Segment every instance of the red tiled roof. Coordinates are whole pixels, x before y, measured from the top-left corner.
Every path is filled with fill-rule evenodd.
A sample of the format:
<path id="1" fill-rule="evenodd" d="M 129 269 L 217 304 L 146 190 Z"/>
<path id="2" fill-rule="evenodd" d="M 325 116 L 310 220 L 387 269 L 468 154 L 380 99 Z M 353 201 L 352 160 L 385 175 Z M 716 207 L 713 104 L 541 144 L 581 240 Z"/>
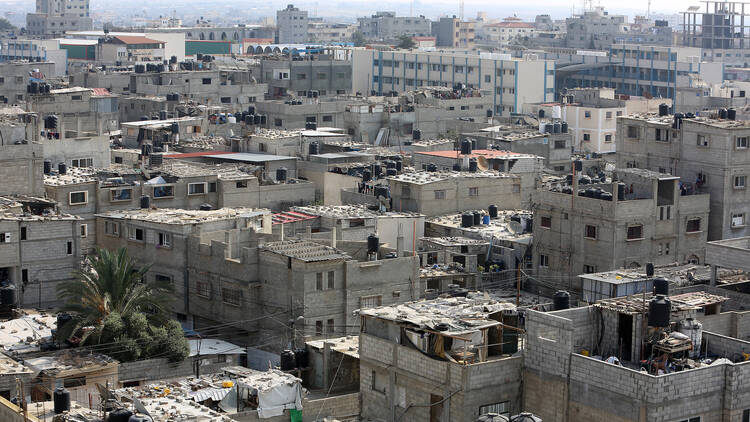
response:
<path id="1" fill-rule="evenodd" d="M 125 44 L 153 44 L 157 43 L 162 44 L 164 43 L 161 41 L 151 39 L 144 36 L 115 36 L 114 38 L 120 41 Z"/>
<path id="2" fill-rule="evenodd" d="M 111 96 L 110 92 L 105 88 L 92 88 L 93 94 L 95 96 Z"/>
<path id="3" fill-rule="evenodd" d="M 305 213 L 294 211 L 287 211 L 285 212 L 277 213 L 272 215 L 272 221 L 274 225 L 279 224 L 284 224 L 302 221 L 312 220 L 313 219 L 318 218 L 318 216 L 310 215 Z"/>
<path id="4" fill-rule="evenodd" d="M 183 153 L 164 155 L 164 158 L 173 158 L 177 159 L 186 158 L 192 158 L 205 156 L 210 155 L 214 155 L 233 154 L 233 152 L 227 151 L 200 151 L 202 152 Z"/>
<path id="5" fill-rule="evenodd" d="M 508 151 L 498 150 L 475 150 L 468 156 L 473 157 L 483 156 L 486 158 L 491 158 L 513 156 L 523 155 L 515 152 Z M 438 157 L 449 158 L 456 158 L 460 156 L 460 151 L 453 151 L 450 150 L 446 151 L 417 152 L 413 154 L 419 154 Z"/>

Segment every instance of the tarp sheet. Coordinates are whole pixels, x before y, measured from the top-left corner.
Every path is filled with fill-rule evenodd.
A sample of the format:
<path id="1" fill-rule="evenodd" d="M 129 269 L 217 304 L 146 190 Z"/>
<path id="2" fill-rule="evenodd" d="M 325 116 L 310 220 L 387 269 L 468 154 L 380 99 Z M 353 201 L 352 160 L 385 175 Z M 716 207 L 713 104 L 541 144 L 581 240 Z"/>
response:
<path id="1" fill-rule="evenodd" d="M 290 385 L 278 385 L 271 389 L 263 391 L 258 391 L 258 415 L 260 419 L 283 415 L 284 409 L 291 409 L 302 410 L 301 385 L 298 383 Z"/>

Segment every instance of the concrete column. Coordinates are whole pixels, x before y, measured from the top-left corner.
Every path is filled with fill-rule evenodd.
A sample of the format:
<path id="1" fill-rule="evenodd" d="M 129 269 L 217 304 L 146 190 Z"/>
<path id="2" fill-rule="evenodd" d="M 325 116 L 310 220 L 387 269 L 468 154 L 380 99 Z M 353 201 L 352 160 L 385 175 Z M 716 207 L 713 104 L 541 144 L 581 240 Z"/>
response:
<path id="1" fill-rule="evenodd" d="M 716 265 L 711 265 L 710 276 L 710 285 L 712 286 L 716 286 L 717 282 L 717 278 L 718 268 Z"/>

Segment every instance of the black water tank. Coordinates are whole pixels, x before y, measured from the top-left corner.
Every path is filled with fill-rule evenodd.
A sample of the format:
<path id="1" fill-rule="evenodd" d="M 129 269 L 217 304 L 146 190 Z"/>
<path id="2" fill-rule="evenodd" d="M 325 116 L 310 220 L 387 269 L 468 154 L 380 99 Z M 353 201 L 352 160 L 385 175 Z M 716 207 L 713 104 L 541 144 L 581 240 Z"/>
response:
<path id="1" fill-rule="evenodd" d="M 60 414 L 66 411 L 70 411 L 70 394 L 67 389 L 61 388 L 56 388 L 53 393 L 54 411 L 55 414 Z"/>
<path id="2" fill-rule="evenodd" d="M 44 174 L 50 174 L 52 170 L 52 162 L 49 160 L 44 160 L 43 164 Z"/>
<path id="3" fill-rule="evenodd" d="M 244 121 L 246 125 L 254 125 L 254 115 L 252 114 L 246 114 L 244 118 Z"/>
<path id="4" fill-rule="evenodd" d="M 483 415 L 482 415 L 477 418 L 476 422 L 508 422 L 509 420 L 506 416 L 500 415 L 496 413 L 488 413 Z"/>
<path id="5" fill-rule="evenodd" d="M 538 117 L 540 118 L 544 118 L 545 117 L 545 113 L 544 109 L 539 109 L 538 113 Z"/>
<path id="6" fill-rule="evenodd" d="M 553 297 L 553 308 L 555 311 L 562 310 L 570 308 L 570 294 L 566 291 L 557 291 Z"/>
<path id="7" fill-rule="evenodd" d="M 567 133 L 568 131 L 568 123 L 564 121 L 561 124 L 561 132 L 563 133 Z"/>
<path id="8" fill-rule="evenodd" d="M 658 295 L 669 296 L 669 282 L 666 278 L 658 277 L 653 280 L 653 293 L 655 296 Z"/>
<path id="9" fill-rule="evenodd" d="M 581 172 L 582 170 L 582 164 L 583 164 L 582 160 L 575 160 L 573 163 L 575 171 L 577 172 Z"/>
<path id="10" fill-rule="evenodd" d="M 509 418 L 509 422 L 542 422 L 542 419 L 529 412 L 523 412 L 521 413 L 513 416 Z"/>
<path id="11" fill-rule="evenodd" d="M 288 371 L 292 370 L 296 368 L 296 358 L 295 353 L 291 350 L 283 350 L 280 356 L 280 369 L 283 371 Z"/>
<path id="12" fill-rule="evenodd" d="M 472 172 L 477 172 L 478 168 L 478 163 L 476 159 L 475 158 L 471 158 L 469 161 L 469 171 Z"/>
<path id="13" fill-rule="evenodd" d="M 412 136 L 413 140 L 421 140 L 421 130 L 417 129 L 414 129 L 412 132 Z"/>
<path id="14" fill-rule="evenodd" d="M 386 170 L 386 176 L 392 177 L 397 175 L 398 173 L 396 169 L 394 168 L 390 168 Z"/>
<path id="15" fill-rule="evenodd" d="M 438 170 L 437 165 L 431 163 L 426 165 L 426 171 L 431 172 L 437 172 Z"/>
<path id="16" fill-rule="evenodd" d="M 654 275 L 654 267 L 653 263 L 647 263 L 646 266 L 646 276 L 649 277 L 653 277 Z"/>
<path id="17" fill-rule="evenodd" d="M 723 108 L 722 108 L 718 110 L 720 120 L 721 119 L 726 119 L 728 114 L 727 109 Z"/>
<path id="18" fill-rule="evenodd" d="M 56 324 L 58 332 L 66 325 L 71 321 L 72 321 L 72 317 L 69 313 L 61 312 L 57 314 L 56 320 Z"/>
<path id="19" fill-rule="evenodd" d="M 395 169 L 396 167 L 396 162 L 392 160 L 388 160 L 384 162 L 387 169 Z"/>
<path id="20" fill-rule="evenodd" d="M 144 195 L 140 197 L 140 208 L 145 209 L 151 208 L 150 207 L 150 196 Z"/>
<path id="21" fill-rule="evenodd" d="M 372 234 L 368 235 L 367 240 L 368 254 L 371 253 L 377 253 L 379 249 L 379 238 L 375 234 Z"/>
<path id="22" fill-rule="evenodd" d="M 625 198 L 625 193 L 626 185 L 623 183 L 618 183 L 617 188 L 617 200 L 622 202 Z"/>
<path id="23" fill-rule="evenodd" d="M 496 219 L 498 216 L 498 207 L 494 204 L 489 206 L 489 215 L 491 219 Z"/>
<path id="24" fill-rule="evenodd" d="M 612 193 L 604 191 L 601 193 L 600 199 L 608 201 L 612 201 L 613 197 Z"/>
<path id="25" fill-rule="evenodd" d="M 282 182 L 286 181 L 287 177 L 287 168 L 283 167 L 281 167 L 276 170 L 276 179 L 278 182 Z"/>
<path id="26" fill-rule="evenodd" d="M 59 174 L 63 175 L 67 173 L 67 166 L 66 164 L 61 162 L 61 163 L 58 164 L 58 170 Z"/>
<path id="27" fill-rule="evenodd" d="M 471 143 L 472 142 L 467 139 L 465 139 L 461 141 L 460 152 L 464 155 L 471 154 L 472 149 L 471 148 Z"/>
<path id="28" fill-rule="evenodd" d="M 256 114 L 255 116 L 254 114 L 254 124 L 256 125 L 260 125 L 261 123 L 261 116 Z"/>
<path id="29" fill-rule="evenodd" d="M 255 114 L 256 109 L 255 106 L 248 106 L 248 114 Z"/>
<path id="30" fill-rule="evenodd" d="M 178 134 L 179 132 L 179 124 L 177 123 L 172 123 L 171 128 L 171 132 L 174 134 Z"/>
<path id="31" fill-rule="evenodd" d="M 145 71 L 145 66 L 143 65 L 136 65 L 135 68 L 135 73 L 139 73 L 138 74 L 146 72 Z"/>
<path id="32" fill-rule="evenodd" d="M 296 364 L 298 368 L 305 368 L 309 366 L 309 352 L 304 348 L 298 348 L 294 350 L 295 356 Z"/>
<path id="33" fill-rule="evenodd" d="M 561 123 L 558 121 L 553 124 L 553 133 L 561 133 Z"/>
<path id="34" fill-rule="evenodd" d="M 461 215 L 461 227 L 466 228 L 472 227 L 473 225 L 474 217 L 473 219 L 473 214 L 467 213 L 465 213 Z"/>
<path id="35" fill-rule="evenodd" d="M 481 224 L 482 217 L 481 213 L 477 212 L 473 212 L 472 214 L 473 220 L 473 225 L 477 226 Z"/>
<path id="36" fill-rule="evenodd" d="M 386 186 L 378 185 L 380 186 L 375 186 L 374 191 L 374 196 L 377 198 L 382 196 L 384 198 L 388 198 L 389 196 L 389 188 Z"/>
<path id="37" fill-rule="evenodd" d="M 15 285 L 9 285 L 4 287 L 0 288 L 0 304 L 7 306 L 11 305 L 15 305 Z"/>
<path id="38" fill-rule="evenodd" d="M 736 109 L 731 108 L 727 110 L 727 118 L 730 120 L 736 120 Z"/>
<path id="39" fill-rule="evenodd" d="M 318 155 L 319 153 L 319 144 L 316 142 L 311 142 L 309 145 L 309 155 Z"/>
<path id="40" fill-rule="evenodd" d="M 396 161 L 396 166 L 395 168 L 397 172 L 401 172 L 403 169 L 403 162 L 399 160 L 400 161 Z"/>
<path id="41" fill-rule="evenodd" d="M 380 164 L 376 163 L 373 167 L 374 167 L 374 175 L 375 177 L 379 177 L 380 176 L 382 172 L 382 168 Z"/>
<path id="42" fill-rule="evenodd" d="M 663 103 L 659 105 L 658 111 L 658 115 L 661 116 L 667 116 L 669 113 L 669 107 L 667 104 Z"/>
<path id="43" fill-rule="evenodd" d="M 147 416 L 132 415 L 128 420 L 128 422 L 154 422 L 152 421 L 154 420 Z"/>
<path id="44" fill-rule="evenodd" d="M 107 422 L 128 422 L 133 413 L 129 410 L 123 408 L 119 408 L 114 410 L 108 415 Z"/>
<path id="45" fill-rule="evenodd" d="M 648 325 L 652 327 L 668 327 L 670 322 L 671 310 L 671 301 L 663 295 L 659 295 L 654 297 L 653 297 L 649 303 L 648 320 Z"/>
<path id="46" fill-rule="evenodd" d="M 167 112 L 162 110 L 162 111 L 159 112 L 159 120 L 166 120 L 167 118 Z"/>
<path id="47" fill-rule="evenodd" d="M 367 182 L 371 180 L 372 178 L 372 171 L 368 169 L 364 169 L 362 173 L 362 178 L 363 182 Z"/>
<path id="48" fill-rule="evenodd" d="M 470 139 L 471 145 L 472 152 L 473 151 L 477 149 L 477 143 L 476 139 Z"/>

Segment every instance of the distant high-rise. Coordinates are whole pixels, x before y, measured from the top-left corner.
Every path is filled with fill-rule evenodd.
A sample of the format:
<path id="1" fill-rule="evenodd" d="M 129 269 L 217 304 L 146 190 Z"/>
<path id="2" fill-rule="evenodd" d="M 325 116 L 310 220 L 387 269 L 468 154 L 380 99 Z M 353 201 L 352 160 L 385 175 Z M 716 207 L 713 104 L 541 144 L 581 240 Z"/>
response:
<path id="1" fill-rule="evenodd" d="M 89 0 L 36 0 L 36 12 L 27 14 L 27 23 L 26 28 L 29 35 L 44 37 L 55 37 L 63 35 L 67 31 L 75 31 L 88 30 L 92 29 L 93 25 L 90 15 L 90 11 Z"/>
<path id="2" fill-rule="evenodd" d="M 277 11 L 277 34 L 276 38 L 278 43 L 290 43 L 295 44 L 300 43 L 304 43 L 308 41 L 308 12 L 295 7 L 291 4 L 284 9 Z"/>

